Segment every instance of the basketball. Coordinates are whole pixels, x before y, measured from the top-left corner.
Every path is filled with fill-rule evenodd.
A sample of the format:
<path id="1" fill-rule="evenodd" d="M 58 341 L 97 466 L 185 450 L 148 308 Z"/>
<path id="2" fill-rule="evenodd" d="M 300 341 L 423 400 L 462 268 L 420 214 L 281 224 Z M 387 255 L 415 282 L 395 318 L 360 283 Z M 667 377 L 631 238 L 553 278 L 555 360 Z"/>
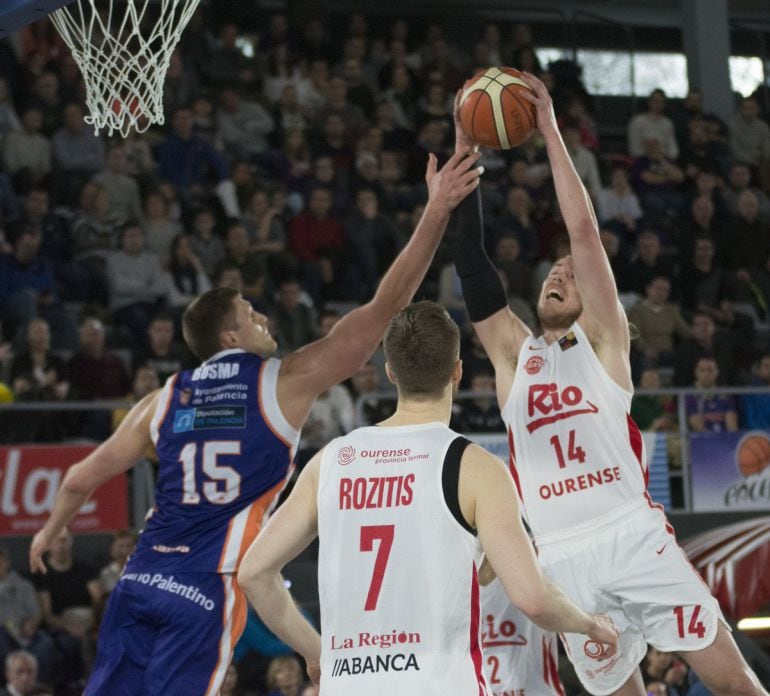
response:
<path id="1" fill-rule="evenodd" d="M 738 453 L 738 465 L 741 472 L 744 476 L 748 476 L 760 473 L 770 464 L 770 439 L 762 435 L 750 435 L 741 442 Z"/>
<path id="2" fill-rule="evenodd" d="M 509 149 L 519 146 L 529 138 L 536 126 L 536 112 L 535 105 L 522 96 L 522 91 L 532 91 L 521 78 L 521 74 L 518 70 L 507 67 L 492 67 L 465 82 L 459 108 L 459 116 L 461 124 L 466 133 L 479 145 L 496 149 Z"/>

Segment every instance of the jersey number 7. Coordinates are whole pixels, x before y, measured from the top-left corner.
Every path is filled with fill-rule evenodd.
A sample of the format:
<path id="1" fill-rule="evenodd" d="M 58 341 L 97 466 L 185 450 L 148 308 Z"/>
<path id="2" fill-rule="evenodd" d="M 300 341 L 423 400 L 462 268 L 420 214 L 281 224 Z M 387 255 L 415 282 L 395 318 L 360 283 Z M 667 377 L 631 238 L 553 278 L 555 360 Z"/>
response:
<path id="1" fill-rule="evenodd" d="M 364 609 L 366 611 L 374 611 L 376 608 L 389 557 L 393 542 L 395 525 L 372 525 L 360 527 L 360 551 L 369 552 L 373 550 L 374 540 L 380 540 L 375 560 L 373 573 Z"/>

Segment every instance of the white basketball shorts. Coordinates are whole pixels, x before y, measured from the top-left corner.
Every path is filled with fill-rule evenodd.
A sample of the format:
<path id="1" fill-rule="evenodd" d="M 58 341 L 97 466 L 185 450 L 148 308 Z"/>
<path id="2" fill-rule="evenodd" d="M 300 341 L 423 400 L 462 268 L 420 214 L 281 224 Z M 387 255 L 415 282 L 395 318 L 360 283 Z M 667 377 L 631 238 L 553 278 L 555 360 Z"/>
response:
<path id="1" fill-rule="evenodd" d="M 562 639 L 566 650 L 585 689 L 595 696 L 604 696 L 615 691 L 626 682 L 645 655 L 648 643 L 664 652 L 700 650 L 707 647 L 715 640 L 719 620 L 727 626 L 718 604 L 679 546 L 662 509 L 645 500 L 629 504 L 587 525 L 582 525 L 563 534 L 551 534 L 535 539 L 540 563 L 546 574 L 554 580 L 575 603 L 587 612 L 607 614 L 613 619 L 620 633 L 618 651 L 612 658 L 602 659 L 602 646 L 579 634 L 563 634 Z"/>

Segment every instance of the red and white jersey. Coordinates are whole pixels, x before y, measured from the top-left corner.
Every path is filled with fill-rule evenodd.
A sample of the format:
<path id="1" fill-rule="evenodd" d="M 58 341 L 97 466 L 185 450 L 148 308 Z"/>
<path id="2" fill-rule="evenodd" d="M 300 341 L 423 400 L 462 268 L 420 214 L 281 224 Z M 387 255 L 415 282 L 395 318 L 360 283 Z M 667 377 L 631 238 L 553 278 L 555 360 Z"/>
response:
<path id="1" fill-rule="evenodd" d="M 548 345 L 543 338 L 528 337 L 522 346 L 512 388 L 502 412 L 509 433 L 510 467 L 522 504 L 523 513 L 536 539 L 567 530 L 584 523 L 589 526 L 596 518 L 642 498 L 646 492 L 647 466 L 642 436 L 630 416 L 631 393 L 623 389 L 609 377 L 580 326 L 576 322 L 564 337 Z"/>
<path id="2" fill-rule="evenodd" d="M 480 587 L 482 625 L 482 647 L 488 680 L 493 696 L 566 696 L 558 674 L 557 634 L 542 629 L 533 623 L 516 607 L 512 604 L 500 580 L 496 578 L 489 585 Z"/>
<path id="3" fill-rule="evenodd" d="M 460 457 L 458 435 L 440 422 L 414 426 L 361 428 L 331 442 L 322 455 L 317 503 L 320 545 L 318 568 L 322 632 L 321 694 L 361 696 L 421 695 L 432 693 L 465 696 L 489 696 L 482 663 L 479 623 L 478 548 L 474 535 L 462 526 L 445 501 L 443 474 L 445 462 Z M 453 484 L 456 498 L 457 477 Z"/>

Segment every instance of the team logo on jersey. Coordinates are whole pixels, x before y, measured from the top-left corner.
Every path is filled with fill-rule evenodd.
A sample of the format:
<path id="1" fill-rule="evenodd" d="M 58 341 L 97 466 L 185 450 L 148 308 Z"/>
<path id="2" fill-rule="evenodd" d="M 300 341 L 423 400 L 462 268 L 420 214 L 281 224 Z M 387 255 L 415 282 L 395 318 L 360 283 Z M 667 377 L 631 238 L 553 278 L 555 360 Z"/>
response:
<path id="1" fill-rule="evenodd" d="M 487 649 L 493 647 L 526 646 L 528 642 L 525 636 L 521 634 L 517 634 L 517 628 L 514 622 L 506 620 L 498 624 L 495 619 L 494 615 L 490 614 L 485 617 L 485 624 L 482 628 L 482 648 Z"/>
<path id="2" fill-rule="evenodd" d="M 583 645 L 584 654 L 591 659 L 598 660 L 603 660 L 609 657 L 609 646 L 599 642 L 591 640 L 587 640 Z"/>
<path id="3" fill-rule="evenodd" d="M 175 412 L 173 426 L 173 432 L 178 433 L 194 431 L 205 429 L 226 428 L 246 428 L 246 406 L 215 406 L 189 409 L 181 409 Z"/>
<path id="4" fill-rule="evenodd" d="M 585 400 L 586 408 L 573 408 L 582 405 L 584 394 L 578 386 L 570 385 L 560 390 L 556 382 L 546 384 L 533 384 L 529 386 L 527 410 L 529 419 L 539 414 L 544 416 L 531 421 L 527 425 L 527 430 L 531 433 L 543 426 L 578 415 L 598 413 L 599 408 L 589 401 Z"/>
<path id="5" fill-rule="evenodd" d="M 179 397 L 179 402 L 181 406 L 186 406 L 189 404 L 192 394 L 192 390 L 188 388 L 181 390 Z"/>
<path id="6" fill-rule="evenodd" d="M 345 466 L 351 464 L 355 458 L 356 454 L 356 451 L 354 447 L 347 445 L 338 450 L 337 460 L 339 464 Z"/>
<path id="7" fill-rule="evenodd" d="M 539 373 L 545 364 L 545 360 L 539 356 L 531 356 L 525 364 L 525 369 L 528 374 L 533 375 Z"/>

